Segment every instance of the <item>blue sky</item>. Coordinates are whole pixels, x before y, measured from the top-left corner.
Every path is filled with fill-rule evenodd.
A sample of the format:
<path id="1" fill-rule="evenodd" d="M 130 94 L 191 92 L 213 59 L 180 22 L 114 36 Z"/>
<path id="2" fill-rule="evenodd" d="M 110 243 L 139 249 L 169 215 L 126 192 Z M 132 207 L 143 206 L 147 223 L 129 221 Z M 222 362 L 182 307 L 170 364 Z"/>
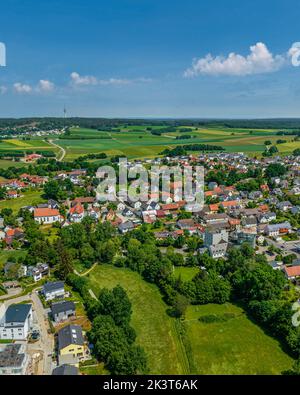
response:
<path id="1" fill-rule="evenodd" d="M 43 116 L 61 116 L 65 103 L 70 116 L 127 117 L 238 117 L 300 117 L 300 68 L 291 65 L 291 48 L 293 43 L 300 41 L 300 2 L 295 0 L 252 1 L 224 0 L 205 1 L 191 0 L 59 0 L 7 0 L 0 7 L 0 42 L 5 43 L 7 51 L 7 67 L 0 67 L 0 117 Z"/>

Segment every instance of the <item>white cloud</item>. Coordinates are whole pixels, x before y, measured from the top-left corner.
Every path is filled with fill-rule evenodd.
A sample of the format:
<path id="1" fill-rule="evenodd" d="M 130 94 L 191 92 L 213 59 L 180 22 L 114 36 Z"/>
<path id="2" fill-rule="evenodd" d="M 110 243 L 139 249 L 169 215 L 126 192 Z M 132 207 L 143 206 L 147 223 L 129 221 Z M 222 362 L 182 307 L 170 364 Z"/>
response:
<path id="1" fill-rule="evenodd" d="M 76 85 L 97 85 L 98 82 L 96 77 L 92 76 L 81 76 L 76 72 L 72 72 L 71 74 L 71 78 L 72 82 Z"/>
<path id="2" fill-rule="evenodd" d="M 111 79 L 103 80 L 98 80 L 98 84 L 101 85 L 126 85 L 131 83 L 132 81 L 126 79 L 122 79 L 110 78 Z"/>
<path id="3" fill-rule="evenodd" d="M 288 57 L 290 57 L 291 62 L 293 66 L 298 67 L 300 66 L 300 42 L 294 42 L 288 51 Z"/>
<path id="4" fill-rule="evenodd" d="M 32 91 L 32 87 L 30 85 L 24 84 L 18 82 L 14 84 L 14 90 L 18 93 L 31 93 Z"/>
<path id="5" fill-rule="evenodd" d="M 193 60 L 192 66 L 184 72 L 184 77 L 194 77 L 202 74 L 211 75 L 236 75 L 241 76 L 262 73 L 267 73 L 279 70 L 286 62 L 286 56 L 280 55 L 274 55 L 270 52 L 265 44 L 261 42 L 259 42 L 250 47 L 250 53 L 246 56 L 245 56 L 232 52 L 227 57 L 219 56 L 213 57 L 210 53 L 203 58 Z"/>
<path id="6" fill-rule="evenodd" d="M 5 94 L 7 91 L 7 87 L 3 86 L 0 86 L 0 95 Z"/>
<path id="7" fill-rule="evenodd" d="M 55 87 L 54 83 L 48 80 L 40 80 L 38 86 L 37 90 L 44 92 L 49 92 L 53 91 Z"/>
<path id="8" fill-rule="evenodd" d="M 102 79 L 98 79 L 97 77 L 90 75 L 82 76 L 78 73 L 76 72 L 72 72 L 70 76 L 71 78 L 71 83 L 76 86 L 86 86 L 93 85 L 91 86 L 101 85 L 105 86 L 106 85 L 126 85 L 134 83 L 144 83 L 152 81 L 151 79 L 147 78 L 126 79 L 116 78 Z"/>

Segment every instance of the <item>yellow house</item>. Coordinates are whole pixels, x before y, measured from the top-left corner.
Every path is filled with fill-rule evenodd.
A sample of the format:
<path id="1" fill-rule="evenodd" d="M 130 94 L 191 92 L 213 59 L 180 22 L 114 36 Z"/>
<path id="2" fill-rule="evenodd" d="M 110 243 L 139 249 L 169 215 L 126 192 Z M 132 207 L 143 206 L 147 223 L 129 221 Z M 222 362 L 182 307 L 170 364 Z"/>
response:
<path id="1" fill-rule="evenodd" d="M 84 359 L 85 355 L 85 346 L 83 334 L 82 329 L 79 325 L 69 325 L 59 330 L 58 335 L 59 364 L 69 364 L 73 365 L 78 366 L 80 361 Z"/>

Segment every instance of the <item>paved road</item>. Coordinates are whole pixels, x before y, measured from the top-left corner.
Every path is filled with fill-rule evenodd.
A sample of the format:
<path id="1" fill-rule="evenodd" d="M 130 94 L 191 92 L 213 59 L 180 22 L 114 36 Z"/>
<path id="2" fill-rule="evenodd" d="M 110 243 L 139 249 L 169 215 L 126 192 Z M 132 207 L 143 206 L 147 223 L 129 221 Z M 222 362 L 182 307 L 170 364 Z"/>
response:
<path id="1" fill-rule="evenodd" d="M 14 289 L 8 290 L 8 293 L 4 295 L 0 296 L 0 301 L 5 301 L 5 300 L 10 298 L 14 298 L 18 295 L 22 293 L 22 288 L 18 288 Z"/>
<path id="2" fill-rule="evenodd" d="M 54 348 L 54 338 L 52 334 L 48 334 L 49 325 L 47 315 L 41 302 L 35 290 L 30 294 L 26 295 L 9 300 L 4 302 L 6 307 L 10 306 L 10 305 L 27 301 L 31 301 L 33 305 L 33 309 L 37 320 L 40 332 L 40 338 L 38 342 L 34 343 L 34 345 L 29 345 L 30 348 L 34 348 L 36 352 L 40 351 L 43 356 L 43 366 L 41 374 L 48 375 L 52 374 L 52 355 Z"/>
<path id="3" fill-rule="evenodd" d="M 299 241 L 286 241 L 288 242 L 280 241 L 275 241 L 269 238 L 266 238 L 266 239 L 270 245 L 271 244 L 278 248 L 282 251 L 282 253 L 287 255 L 292 253 L 296 254 L 299 259 L 300 257 L 299 250 L 298 252 L 296 246 L 300 246 L 300 245 Z"/>
<path id="4" fill-rule="evenodd" d="M 48 143 L 55 147 L 60 149 L 61 153 L 60 156 L 57 157 L 57 161 L 62 161 L 64 158 L 66 154 L 66 150 L 62 147 L 54 143 L 53 140 L 48 140 Z"/>

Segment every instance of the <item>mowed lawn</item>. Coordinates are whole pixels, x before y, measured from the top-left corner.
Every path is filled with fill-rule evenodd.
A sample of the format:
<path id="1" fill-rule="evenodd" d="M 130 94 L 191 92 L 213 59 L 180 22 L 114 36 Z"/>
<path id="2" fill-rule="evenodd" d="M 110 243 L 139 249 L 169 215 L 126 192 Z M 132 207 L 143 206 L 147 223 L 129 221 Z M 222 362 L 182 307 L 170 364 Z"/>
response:
<path id="1" fill-rule="evenodd" d="M 192 280 L 199 271 L 199 268 L 195 267 L 190 267 L 178 266 L 174 268 L 174 272 L 173 275 L 177 278 L 179 278 L 180 277 L 182 281 L 188 281 Z"/>
<path id="2" fill-rule="evenodd" d="M 232 304 L 219 305 L 190 306 L 187 311 L 185 323 L 187 335 L 192 351 L 191 357 L 198 374 L 224 374 L 228 375 L 239 374 L 279 374 L 283 371 L 291 368 L 293 361 L 281 348 L 279 342 L 265 334 L 263 330 L 250 320 L 242 309 Z M 205 323 L 199 321 L 199 316 L 214 315 L 221 318 L 226 313 L 230 313 L 235 316 L 224 322 Z"/>
<path id="3" fill-rule="evenodd" d="M 157 287 L 144 281 L 139 274 L 128 269 L 122 269 L 107 265 L 102 265 L 95 268 L 88 276 L 92 289 L 97 296 L 101 288 L 112 288 L 119 284 L 126 290 L 133 306 L 133 311 L 131 325 L 135 328 L 137 335 L 137 343 L 144 347 L 148 357 L 148 363 L 150 370 L 150 374 L 180 374 L 189 373 L 184 370 L 183 356 L 178 340 L 173 319 L 169 317 L 166 313 L 167 306 L 163 301 Z"/>
<path id="4" fill-rule="evenodd" d="M 0 200 L 0 211 L 4 208 L 11 208 L 15 214 L 23 207 L 30 205 L 33 206 L 44 202 L 45 200 L 41 197 L 42 193 L 41 191 L 33 190 L 34 191 L 30 191 L 22 192 L 22 197 L 21 197 L 14 199 Z"/>

